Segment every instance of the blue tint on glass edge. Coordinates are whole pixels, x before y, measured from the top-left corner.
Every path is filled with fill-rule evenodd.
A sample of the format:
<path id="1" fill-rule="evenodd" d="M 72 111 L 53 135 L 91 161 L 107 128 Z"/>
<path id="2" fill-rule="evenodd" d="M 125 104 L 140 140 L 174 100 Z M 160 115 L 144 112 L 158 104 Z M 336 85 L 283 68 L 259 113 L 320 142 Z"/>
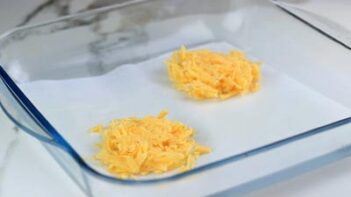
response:
<path id="1" fill-rule="evenodd" d="M 211 163 L 193 169 L 189 171 L 163 178 L 156 179 L 136 180 L 127 180 L 105 175 L 100 173 L 88 166 L 78 154 L 71 146 L 56 130 L 31 102 L 24 94 L 6 72 L 0 65 L 0 77 L 2 81 L 8 89 L 11 94 L 18 103 L 25 111 L 32 120 L 37 123 L 40 128 L 49 135 L 52 139 L 47 138 L 38 134 L 30 129 L 21 124 L 7 112 L 0 99 L 0 106 L 8 117 L 20 128 L 31 135 L 40 140 L 54 145 L 66 151 L 79 165 L 83 169 L 94 176 L 112 182 L 131 185 L 156 183 L 170 181 L 174 181 L 184 177 L 192 175 L 203 171 L 221 166 L 229 163 L 238 161 L 242 159 L 257 155 L 271 150 L 297 141 L 314 135 L 319 134 L 346 124 L 351 123 L 351 117 L 345 118 L 326 125 L 309 130 L 299 134 L 258 147 Z"/>

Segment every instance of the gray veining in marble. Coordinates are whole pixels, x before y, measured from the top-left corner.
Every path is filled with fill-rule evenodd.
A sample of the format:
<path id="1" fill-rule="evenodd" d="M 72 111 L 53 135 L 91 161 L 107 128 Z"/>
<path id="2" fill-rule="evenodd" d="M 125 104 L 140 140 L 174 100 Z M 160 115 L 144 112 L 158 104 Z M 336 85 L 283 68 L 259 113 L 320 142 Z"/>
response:
<path id="1" fill-rule="evenodd" d="M 10 0 L 4 0 L 0 2 L 0 33 L 1 34 L 13 28 L 25 25 L 35 24 L 54 19 L 58 17 L 67 15 L 92 9 L 125 1 L 126 0 L 33 0 L 29 1 L 25 0 L 14 1 Z M 7 126 L 7 122 L 2 122 L 10 120 L 6 118 L 0 118 L 0 129 L 2 133 L 0 149 L 0 196 L 2 196 L 3 191 L 2 187 L 3 187 L 4 176 L 19 141 L 18 134 L 19 136 L 18 128 L 16 127 L 11 128 Z M 86 25 L 82 20 L 82 24 L 73 24 L 76 25 Z M 92 20 L 87 23 L 93 22 Z"/>
<path id="2" fill-rule="evenodd" d="M 81 12 L 113 4 L 118 3 L 124 2 L 126 0 L 87 0 L 83 1 L 71 0 L 46 0 L 48 1 L 43 2 L 36 7 L 24 17 L 22 21 L 17 24 L 17 26 L 21 26 L 32 23 L 34 21 L 38 20 L 39 16 L 46 12 L 51 12 L 56 17 L 64 16 L 70 14 Z"/>

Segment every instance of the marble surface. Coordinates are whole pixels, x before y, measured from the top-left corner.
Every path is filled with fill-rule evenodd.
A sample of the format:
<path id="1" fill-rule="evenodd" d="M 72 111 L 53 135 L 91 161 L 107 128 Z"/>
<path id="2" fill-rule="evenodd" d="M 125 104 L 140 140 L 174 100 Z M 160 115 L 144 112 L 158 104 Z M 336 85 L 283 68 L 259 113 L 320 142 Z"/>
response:
<path id="1" fill-rule="evenodd" d="M 58 165 L 46 151 L 38 141 L 16 129 L 5 116 L 1 111 L 0 114 L 0 197 L 25 196 L 84 196 Z M 251 194 L 250 197 L 273 196 L 348 196 L 351 191 L 351 158 L 345 159 L 295 178 L 276 184 Z M 79 12 L 118 2 L 114 0 L 29 0 L 0 0 L 0 33 L 15 27 L 23 25 L 36 23 L 72 13 Z M 222 194 L 230 197 L 230 190 Z"/>

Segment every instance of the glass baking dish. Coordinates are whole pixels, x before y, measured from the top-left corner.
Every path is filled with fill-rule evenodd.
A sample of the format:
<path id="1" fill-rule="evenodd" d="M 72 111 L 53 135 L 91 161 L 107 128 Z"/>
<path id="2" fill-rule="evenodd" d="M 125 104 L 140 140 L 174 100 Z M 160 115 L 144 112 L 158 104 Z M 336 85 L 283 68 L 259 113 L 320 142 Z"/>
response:
<path id="1" fill-rule="evenodd" d="M 266 1 L 222 0 L 217 1 L 205 0 L 169 1 L 154 0 L 150 1 L 131 1 L 65 17 L 42 24 L 18 28 L 2 35 L 0 41 L 1 107 L 7 116 L 21 129 L 38 139 L 87 196 L 131 195 L 160 196 L 166 195 L 171 196 L 185 195 L 198 196 L 209 195 L 228 190 L 234 195 L 243 194 L 349 155 L 351 140 L 348 133 L 351 128 L 350 105 L 350 69 L 347 65 L 351 60 L 349 50 L 325 37 Z M 164 175 L 130 179 L 120 179 L 112 176 L 91 160 L 96 140 L 87 130 L 99 122 L 105 123 L 113 118 L 157 114 L 163 107 L 170 110 L 170 118 L 185 122 L 197 130 L 197 141 L 212 148 L 213 152 L 200 158 L 193 170 L 182 172 L 174 172 Z M 221 51 L 239 49 L 245 52 L 250 58 L 262 61 L 262 88 L 259 92 L 226 101 L 195 102 L 185 98 L 182 94 L 172 89 L 168 81 L 163 78 L 165 72 L 163 63 L 172 51 L 183 45 L 192 48 L 208 48 Z"/>

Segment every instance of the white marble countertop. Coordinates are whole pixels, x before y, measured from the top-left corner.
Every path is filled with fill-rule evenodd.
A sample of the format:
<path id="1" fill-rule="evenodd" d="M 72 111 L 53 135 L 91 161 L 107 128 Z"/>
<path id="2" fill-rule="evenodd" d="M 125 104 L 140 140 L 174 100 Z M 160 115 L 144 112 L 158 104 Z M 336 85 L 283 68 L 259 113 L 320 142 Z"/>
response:
<path id="1" fill-rule="evenodd" d="M 23 196 L 84 196 L 82 192 L 80 191 L 41 145 L 38 141 L 22 132 L 17 131 L 3 113 L 0 113 L 0 130 L 1 134 L 0 143 L 0 196 L 6 197 Z M 271 196 L 348 196 L 351 191 L 351 158 L 347 158 L 305 174 L 268 187 L 249 195 L 252 197 Z M 116 2 L 112 0 L 46 0 L 19 0 L 15 1 L 9 0 L 0 0 L 0 33 L 17 26 L 28 24 L 51 19 L 60 16 Z M 230 191 L 223 193 L 223 195 L 230 196 Z"/>

